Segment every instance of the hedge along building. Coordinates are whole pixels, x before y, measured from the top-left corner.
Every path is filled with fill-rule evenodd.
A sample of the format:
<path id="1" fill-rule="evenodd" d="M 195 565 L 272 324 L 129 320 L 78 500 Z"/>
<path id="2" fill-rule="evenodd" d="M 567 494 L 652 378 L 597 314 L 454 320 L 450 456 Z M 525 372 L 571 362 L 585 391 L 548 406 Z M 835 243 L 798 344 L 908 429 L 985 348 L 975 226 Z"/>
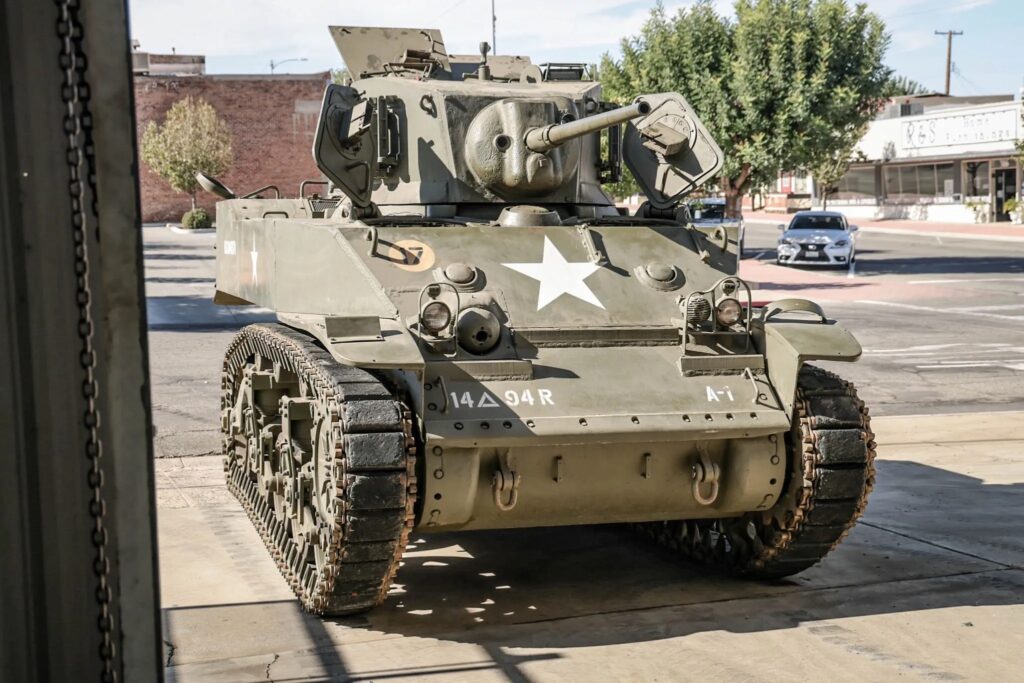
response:
<path id="1" fill-rule="evenodd" d="M 876 219 L 914 219 L 927 221 L 972 223 L 977 221 L 1010 220 L 1005 208 L 1006 201 L 1018 198 L 1024 177 L 1017 163 L 1015 144 L 1024 134 L 1021 103 L 1008 96 L 970 98 L 920 96 L 895 99 L 870 126 L 855 152 L 857 158 L 828 200 L 828 205 L 853 217 Z"/>
<path id="2" fill-rule="evenodd" d="M 209 102 L 231 131 L 233 165 L 220 179 L 236 192 L 244 193 L 266 185 L 276 185 L 284 196 L 297 194 L 301 181 L 323 179 L 312 157 L 311 149 L 324 88 L 331 78 L 329 72 L 294 75 L 210 75 L 205 73 L 205 57 L 190 55 L 163 55 L 135 52 L 133 56 L 135 107 L 139 140 L 151 120 L 162 124 L 166 112 L 174 102 L 188 96 Z M 143 222 L 177 221 L 190 207 L 190 196 L 173 190 L 167 182 L 140 163 L 140 197 Z M 199 191 L 196 202 L 212 212 L 216 198 Z"/>

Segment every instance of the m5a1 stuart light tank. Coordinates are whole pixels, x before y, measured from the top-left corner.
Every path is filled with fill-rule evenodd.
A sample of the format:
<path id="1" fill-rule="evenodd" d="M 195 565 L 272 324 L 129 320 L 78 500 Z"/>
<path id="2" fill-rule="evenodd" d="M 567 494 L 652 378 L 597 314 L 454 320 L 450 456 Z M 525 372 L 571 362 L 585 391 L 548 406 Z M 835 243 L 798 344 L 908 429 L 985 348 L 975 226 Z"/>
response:
<path id="1" fill-rule="evenodd" d="M 276 312 L 279 323 L 247 326 L 234 338 L 224 360 L 222 424 L 227 480 L 307 611 L 337 615 L 369 609 L 385 599 L 412 529 L 422 532 L 623 522 L 686 558 L 752 579 L 784 577 L 812 566 L 837 544 L 860 516 L 874 478 L 874 449 L 867 411 L 850 384 L 806 360 L 854 361 L 862 351 L 853 337 L 808 300 L 785 299 L 757 307 L 738 269 L 736 228 L 699 229 L 690 225 L 682 197 L 719 172 L 723 154 L 681 94 L 644 94 L 625 107 L 606 102 L 585 64 L 533 64 L 520 56 L 450 57 L 437 30 L 331 27 L 354 83 L 327 86 L 312 153 L 329 186 L 323 194 L 287 199 L 236 198 L 210 177 L 202 182 L 226 199 L 217 205 L 217 303 L 261 305 Z M 624 161 L 648 200 L 633 215 L 618 210 L 600 186 L 618 179 Z"/>

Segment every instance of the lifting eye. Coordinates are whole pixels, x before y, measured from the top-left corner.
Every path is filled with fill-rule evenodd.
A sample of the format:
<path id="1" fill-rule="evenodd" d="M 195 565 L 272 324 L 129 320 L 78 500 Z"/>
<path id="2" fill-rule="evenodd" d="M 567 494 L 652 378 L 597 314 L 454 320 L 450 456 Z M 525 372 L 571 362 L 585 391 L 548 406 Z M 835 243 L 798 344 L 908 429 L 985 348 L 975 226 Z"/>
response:
<path id="1" fill-rule="evenodd" d="M 508 135 L 502 134 L 494 136 L 493 143 L 496 149 L 502 152 L 508 150 L 511 145 L 511 139 Z"/>

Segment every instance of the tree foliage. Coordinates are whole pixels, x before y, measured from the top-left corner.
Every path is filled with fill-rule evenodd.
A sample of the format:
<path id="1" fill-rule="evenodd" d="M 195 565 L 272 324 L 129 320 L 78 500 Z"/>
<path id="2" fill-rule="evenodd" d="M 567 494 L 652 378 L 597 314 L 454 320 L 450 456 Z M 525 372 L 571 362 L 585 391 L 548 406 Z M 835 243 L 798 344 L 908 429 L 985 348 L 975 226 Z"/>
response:
<path id="1" fill-rule="evenodd" d="M 670 16 L 659 3 L 637 35 L 623 40 L 620 60 L 603 55 L 601 73 L 607 97 L 624 102 L 644 92 L 681 91 L 725 153 L 725 165 L 719 177 L 731 211 L 738 211 L 739 199 L 749 188 L 771 182 L 781 170 L 809 167 L 836 153 L 836 147 L 873 117 L 884 99 L 890 72 L 881 62 L 889 41 L 882 21 L 862 4 L 851 7 L 843 0 L 736 0 L 736 20 L 718 15 L 709 0 L 703 0 Z"/>
<path id="2" fill-rule="evenodd" d="M 886 86 L 886 95 L 890 97 L 906 96 L 927 94 L 931 91 L 922 84 L 905 76 L 893 74 L 889 79 Z"/>
<path id="3" fill-rule="evenodd" d="M 225 122 L 219 118 L 214 108 L 206 101 L 188 96 L 176 102 L 168 109 L 162 126 L 150 121 L 143 135 L 141 143 L 141 159 L 158 175 L 169 183 L 173 189 L 191 196 L 193 210 L 195 207 L 195 193 L 199 186 L 194 176 L 198 170 L 211 175 L 221 174 L 229 168 L 232 160 L 231 135 Z"/>
<path id="4" fill-rule="evenodd" d="M 846 173 L 851 162 L 864 159 L 864 155 L 855 149 L 857 144 L 867 130 L 867 124 L 859 128 L 837 131 L 833 136 L 832 149 L 828 154 L 823 154 L 808 166 L 817 187 L 819 196 L 822 202 L 822 210 L 827 209 L 828 198 L 837 191 L 839 182 Z"/>

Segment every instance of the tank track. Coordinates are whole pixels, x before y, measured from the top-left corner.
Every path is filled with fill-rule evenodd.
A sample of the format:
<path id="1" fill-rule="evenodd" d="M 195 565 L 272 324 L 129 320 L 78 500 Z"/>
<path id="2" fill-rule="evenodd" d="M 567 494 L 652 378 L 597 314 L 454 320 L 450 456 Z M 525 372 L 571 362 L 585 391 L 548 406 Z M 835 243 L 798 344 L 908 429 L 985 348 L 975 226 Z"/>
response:
<path id="1" fill-rule="evenodd" d="M 795 417 L 791 431 L 785 436 L 790 465 L 780 500 L 771 510 L 732 518 L 656 522 L 636 524 L 632 527 L 663 547 L 683 557 L 733 575 L 756 579 L 779 579 L 810 568 L 839 544 L 863 513 L 875 478 L 875 444 L 868 411 L 852 384 L 820 368 L 806 365 L 800 372 L 795 403 Z"/>
<path id="2" fill-rule="evenodd" d="M 307 335 L 277 323 L 247 326 L 237 334 L 226 352 L 222 376 L 222 425 L 227 484 L 249 516 L 281 572 L 307 611 L 323 615 L 345 615 L 370 609 L 384 601 L 413 527 L 416 492 L 415 451 L 411 413 L 393 392 L 367 371 L 339 364 Z M 297 414 L 300 421 L 282 424 Z"/>

